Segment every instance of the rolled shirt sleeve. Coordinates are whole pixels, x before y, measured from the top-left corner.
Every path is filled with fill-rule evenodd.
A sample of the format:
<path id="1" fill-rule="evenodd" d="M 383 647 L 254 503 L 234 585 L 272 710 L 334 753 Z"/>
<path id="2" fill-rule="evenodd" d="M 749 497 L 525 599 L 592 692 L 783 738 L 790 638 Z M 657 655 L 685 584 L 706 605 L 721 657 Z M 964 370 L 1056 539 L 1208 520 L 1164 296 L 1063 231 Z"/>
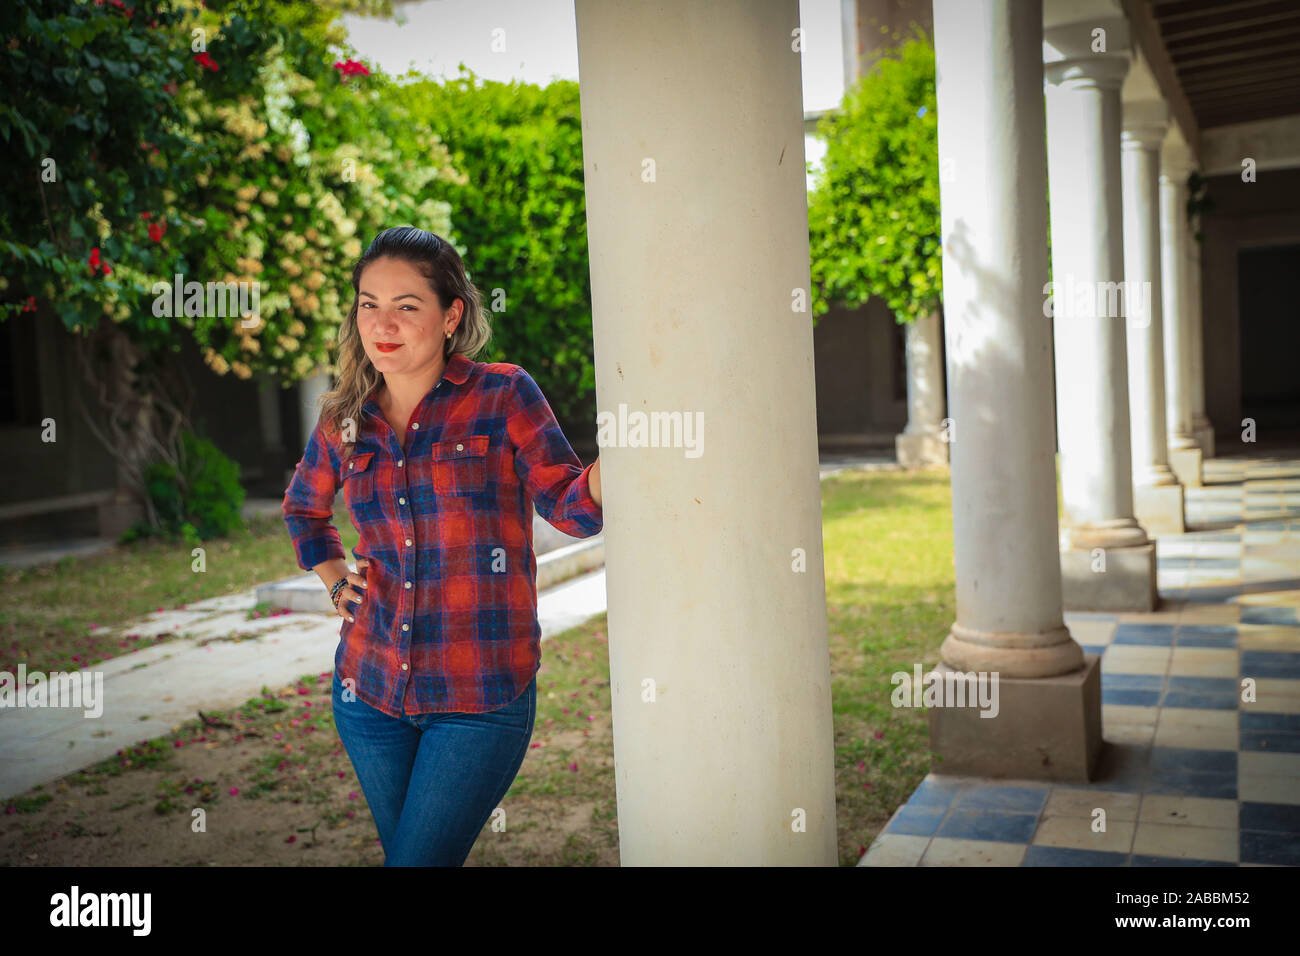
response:
<path id="1" fill-rule="evenodd" d="M 339 533 L 333 522 L 334 502 L 339 482 L 339 462 L 332 444 L 318 423 L 312 434 L 285 494 L 282 511 L 299 565 L 303 570 L 310 570 L 324 561 L 346 557 Z"/>
<path id="2" fill-rule="evenodd" d="M 601 532 L 603 525 L 602 507 L 595 502 L 590 492 L 589 473 L 594 464 L 583 467 L 564 435 L 549 404 L 536 383 L 526 370 L 518 368 L 511 380 L 507 430 L 515 452 L 515 468 L 538 513 L 558 530 L 575 537 L 589 537 Z"/>

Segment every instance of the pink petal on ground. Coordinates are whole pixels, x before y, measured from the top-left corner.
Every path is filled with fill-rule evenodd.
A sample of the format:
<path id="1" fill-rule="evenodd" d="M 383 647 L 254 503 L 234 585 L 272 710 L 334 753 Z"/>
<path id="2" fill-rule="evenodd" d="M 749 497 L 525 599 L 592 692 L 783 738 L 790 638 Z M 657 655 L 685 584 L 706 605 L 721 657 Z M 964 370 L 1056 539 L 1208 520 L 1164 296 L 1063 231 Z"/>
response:
<path id="1" fill-rule="evenodd" d="M 865 771 L 865 763 L 860 760 L 857 764 L 857 768 L 860 770 Z"/>
<path id="2" fill-rule="evenodd" d="M 359 795 L 356 791 L 348 793 L 348 799 L 355 800 L 359 799 Z"/>
<path id="3" fill-rule="evenodd" d="M 569 770 L 574 772 L 578 772 L 578 765 L 576 762 L 572 762 L 569 766 Z"/>
<path id="4" fill-rule="evenodd" d="M 877 731 L 874 734 L 874 738 L 878 740 L 883 739 L 884 735 L 883 732 Z"/>
<path id="5" fill-rule="evenodd" d="M 294 843 L 296 840 L 296 835 L 291 835 L 284 841 L 287 843 Z"/>
<path id="6" fill-rule="evenodd" d="M 229 788 L 229 794 L 233 796 L 238 795 L 240 791 L 237 787 L 233 786 Z"/>

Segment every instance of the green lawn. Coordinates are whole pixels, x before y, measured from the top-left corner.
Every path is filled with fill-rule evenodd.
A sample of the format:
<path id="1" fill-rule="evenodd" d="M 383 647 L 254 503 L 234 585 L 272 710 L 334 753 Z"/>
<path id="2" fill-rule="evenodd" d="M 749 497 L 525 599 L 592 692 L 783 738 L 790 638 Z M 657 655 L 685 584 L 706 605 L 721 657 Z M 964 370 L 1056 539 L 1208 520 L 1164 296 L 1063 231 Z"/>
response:
<path id="1" fill-rule="evenodd" d="M 927 669 L 938 662 L 938 649 L 955 617 L 953 556 L 948 471 L 940 469 L 917 472 L 841 472 L 823 482 L 823 523 L 837 773 L 837 810 L 841 864 L 851 864 L 931 768 L 926 711 L 892 706 L 890 676 L 899 670 L 910 674 L 917 662 Z"/>

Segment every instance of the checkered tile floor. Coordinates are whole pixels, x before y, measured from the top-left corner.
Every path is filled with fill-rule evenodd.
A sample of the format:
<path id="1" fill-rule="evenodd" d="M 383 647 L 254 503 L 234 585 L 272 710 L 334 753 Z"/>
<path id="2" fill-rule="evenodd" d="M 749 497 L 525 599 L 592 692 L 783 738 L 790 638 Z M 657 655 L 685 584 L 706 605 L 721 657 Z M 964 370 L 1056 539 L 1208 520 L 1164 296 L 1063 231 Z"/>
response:
<path id="1" fill-rule="evenodd" d="M 1103 735 L 1107 743 L 1095 781 L 1068 785 L 930 774 L 893 817 L 858 864 L 869 866 L 955 865 L 1016 866 L 1300 866 L 1300 457 L 1281 459 L 1215 459 L 1204 463 L 1205 488 L 1187 488 L 1188 534 L 1161 537 L 1156 541 L 1161 608 L 1151 614 L 1066 614 L 1067 625 L 1086 652 L 1102 654 Z M 1244 678 L 1254 680 L 1254 702 L 1241 701 Z M 1105 810 L 1105 832 L 1093 831 L 1097 807 Z"/>

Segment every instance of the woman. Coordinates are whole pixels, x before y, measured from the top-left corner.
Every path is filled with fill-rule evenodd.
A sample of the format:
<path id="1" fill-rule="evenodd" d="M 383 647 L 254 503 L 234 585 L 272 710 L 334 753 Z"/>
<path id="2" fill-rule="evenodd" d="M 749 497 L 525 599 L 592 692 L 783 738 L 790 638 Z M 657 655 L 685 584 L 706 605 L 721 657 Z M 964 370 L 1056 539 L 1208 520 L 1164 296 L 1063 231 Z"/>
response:
<path id="1" fill-rule="evenodd" d="M 486 313 L 455 249 L 439 236 L 409 226 L 380 232 L 352 271 L 355 301 L 339 333 L 337 388 L 322 398 L 320 417 L 284 498 L 283 512 L 300 566 L 318 573 L 343 620 L 335 658 L 334 711 L 336 725 L 370 806 L 389 865 L 461 865 L 514 778 L 528 747 L 534 721 L 540 646 L 530 500 L 545 519 L 569 535 L 588 538 L 603 528 L 598 461 L 583 469 L 534 380 L 518 365 L 472 361 L 491 336 Z M 350 573 L 332 514 L 339 486 L 359 536 L 356 573 Z"/>

